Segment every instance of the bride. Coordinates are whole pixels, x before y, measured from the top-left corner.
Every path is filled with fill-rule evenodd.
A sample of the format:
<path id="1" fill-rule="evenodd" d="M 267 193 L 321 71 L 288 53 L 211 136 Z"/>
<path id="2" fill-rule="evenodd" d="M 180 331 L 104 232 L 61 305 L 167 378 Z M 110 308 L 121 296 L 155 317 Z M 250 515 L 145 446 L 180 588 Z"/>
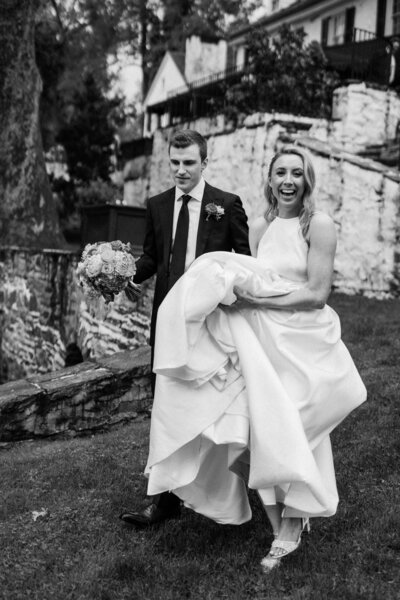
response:
<path id="1" fill-rule="evenodd" d="M 171 490 L 190 508 L 220 523 L 241 524 L 252 517 L 245 485 L 258 491 L 276 538 L 261 564 L 266 571 L 278 566 L 282 558 L 298 547 L 302 531 L 312 517 L 326 517 L 335 514 L 338 500 L 329 434 L 349 413 L 366 399 L 366 391 L 352 360 L 340 337 L 339 317 L 326 303 L 331 289 L 336 242 L 335 225 L 330 217 L 314 209 L 312 194 L 315 183 L 315 173 L 308 153 L 296 146 L 286 146 L 275 155 L 270 164 L 266 188 L 267 210 L 249 230 L 253 257 L 216 251 L 199 257 L 172 289 L 160 308 L 157 325 L 154 368 L 157 380 L 151 423 L 150 448 L 146 470 L 149 496 Z"/>

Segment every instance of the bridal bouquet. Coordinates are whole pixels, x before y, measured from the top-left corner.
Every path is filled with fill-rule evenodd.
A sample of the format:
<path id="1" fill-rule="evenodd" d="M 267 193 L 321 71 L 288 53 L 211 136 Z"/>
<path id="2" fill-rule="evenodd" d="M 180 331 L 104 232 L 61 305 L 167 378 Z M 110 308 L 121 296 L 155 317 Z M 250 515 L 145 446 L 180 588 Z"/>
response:
<path id="1" fill-rule="evenodd" d="M 135 260 L 130 251 L 130 244 L 126 244 L 119 241 L 101 242 L 86 245 L 77 268 L 77 274 L 86 299 L 92 308 L 98 305 L 98 301 L 103 299 L 107 305 L 114 300 L 115 295 L 124 291 L 129 300 L 133 301 L 140 293 L 140 286 L 133 283 L 132 279 L 136 271 Z"/>

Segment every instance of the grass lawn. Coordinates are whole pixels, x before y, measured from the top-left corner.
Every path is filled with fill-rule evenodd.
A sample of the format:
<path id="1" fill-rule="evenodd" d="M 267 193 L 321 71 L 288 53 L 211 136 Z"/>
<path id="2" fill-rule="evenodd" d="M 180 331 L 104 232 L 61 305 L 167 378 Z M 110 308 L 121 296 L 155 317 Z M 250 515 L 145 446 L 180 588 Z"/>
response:
<path id="1" fill-rule="evenodd" d="M 149 419 L 89 437 L 18 443 L 0 451 L 0 598 L 6 600 L 224 600 L 254 600 L 347 599 L 393 600 L 400 598 L 400 422 L 399 407 L 400 385 L 400 301 L 378 301 L 334 294 L 330 302 L 342 319 L 343 337 L 367 385 L 370 400 L 351 415 L 332 435 L 340 502 L 337 514 L 333 518 L 313 520 L 310 535 L 304 535 L 301 548 L 286 560 L 276 572 L 266 576 L 259 568 L 259 561 L 265 555 L 272 540 L 266 519 L 254 493 L 250 493 L 254 516 L 250 522 L 241 526 L 221 526 L 185 509 L 180 520 L 167 522 L 157 529 L 138 531 L 122 524 L 117 517 L 122 509 L 142 506 L 147 483 L 141 474 L 146 461 Z M 34 511 L 47 513 L 35 519 Z"/>

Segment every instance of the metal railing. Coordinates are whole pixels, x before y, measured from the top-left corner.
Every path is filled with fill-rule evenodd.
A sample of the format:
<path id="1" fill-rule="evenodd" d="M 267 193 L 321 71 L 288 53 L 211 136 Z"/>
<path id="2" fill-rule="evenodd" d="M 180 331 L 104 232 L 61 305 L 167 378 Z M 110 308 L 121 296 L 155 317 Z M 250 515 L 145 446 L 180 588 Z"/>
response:
<path id="1" fill-rule="evenodd" d="M 342 80 L 349 79 L 354 79 L 368 81 L 373 81 L 374 77 L 372 70 L 372 65 L 375 58 L 383 53 L 388 42 L 387 39 L 377 37 L 375 33 L 370 31 L 354 27 L 351 41 L 333 46 L 324 47 L 324 52 L 328 60 L 330 68 L 336 70 L 340 76 Z"/>
<path id="2" fill-rule="evenodd" d="M 377 37 L 375 33 L 368 30 L 363 29 L 359 28 L 353 28 L 352 41 L 353 42 L 363 42 L 368 40 L 375 39 Z"/>
<path id="3" fill-rule="evenodd" d="M 233 76 L 244 72 L 245 66 L 244 64 L 240 65 L 234 65 L 226 69 L 195 80 L 188 83 L 187 86 L 183 86 L 174 89 L 168 92 L 167 97 L 172 98 L 186 93 L 189 91 L 211 85 L 215 83 L 222 82 L 227 80 Z"/>

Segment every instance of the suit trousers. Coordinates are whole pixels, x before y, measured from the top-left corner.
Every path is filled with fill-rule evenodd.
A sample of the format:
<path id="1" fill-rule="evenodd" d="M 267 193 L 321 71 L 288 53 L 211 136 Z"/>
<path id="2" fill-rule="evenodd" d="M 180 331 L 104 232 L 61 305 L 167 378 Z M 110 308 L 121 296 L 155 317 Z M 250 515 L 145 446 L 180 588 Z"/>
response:
<path id="1" fill-rule="evenodd" d="M 171 492 L 164 492 L 159 495 L 154 497 L 155 502 L 159 508 L 167 513 L 174 513 L 179 509 L 181 502 L 178 496 L 177 496 Z M 154 357 L 154 344 L 151 347 L 151 362 L 150 366 L 151 370 L 150 379 L 152 394 L 154 399 L 156 375 L 153 371 Z"/>

